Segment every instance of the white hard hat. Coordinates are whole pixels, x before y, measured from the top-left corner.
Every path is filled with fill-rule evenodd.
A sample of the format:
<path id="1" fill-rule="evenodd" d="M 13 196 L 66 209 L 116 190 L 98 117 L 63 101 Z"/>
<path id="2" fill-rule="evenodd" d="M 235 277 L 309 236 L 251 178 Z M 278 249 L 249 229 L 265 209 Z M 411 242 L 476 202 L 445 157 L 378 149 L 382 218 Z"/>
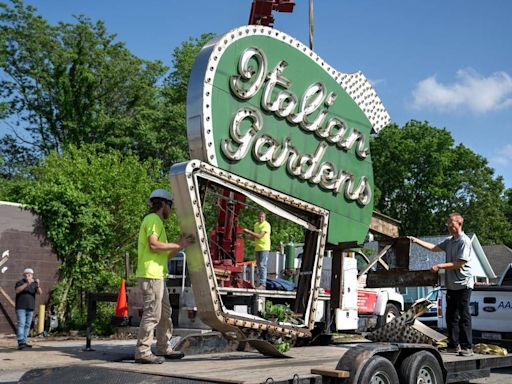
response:
<path id="1" fill-rule="evenodd" d="M 153 191 L 147 201 L 148 204 L 151 205 L 151 199 L 156 198 L 158 198 L 166 200 L 171 203 L 173 202 L 173 198 L 172 194 L 168 191 L 164 189 L 157 189 Z"/>
<path id="2" fill-rule="evenodd" d="M 32 268 L 27 268 L 25 269 L 24 269 L 23 273 L 29 273 L 34 274 L 34 272 Z"/>

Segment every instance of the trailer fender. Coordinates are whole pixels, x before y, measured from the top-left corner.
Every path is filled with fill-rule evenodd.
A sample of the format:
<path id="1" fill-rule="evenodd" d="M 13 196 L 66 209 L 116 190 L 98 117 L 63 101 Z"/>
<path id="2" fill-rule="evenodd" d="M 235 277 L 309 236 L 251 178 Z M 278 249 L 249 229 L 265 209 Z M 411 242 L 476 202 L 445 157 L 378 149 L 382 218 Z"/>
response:
<path id="1" fill-rule="evenodd" d="M 401 349 L 395 344 L 387 343 L 370 343 L 366 344 L 360 344 L 348 349 L 346 353 L 341 358 L 336 366 L 336 370 L 349 371 L 350 383 L 358 383 L 359 377 L 361 376 L 362 370 L 366 363 L 375 355 L 380 355 L 390 360 L 393 364 L 397 359 Z"/>

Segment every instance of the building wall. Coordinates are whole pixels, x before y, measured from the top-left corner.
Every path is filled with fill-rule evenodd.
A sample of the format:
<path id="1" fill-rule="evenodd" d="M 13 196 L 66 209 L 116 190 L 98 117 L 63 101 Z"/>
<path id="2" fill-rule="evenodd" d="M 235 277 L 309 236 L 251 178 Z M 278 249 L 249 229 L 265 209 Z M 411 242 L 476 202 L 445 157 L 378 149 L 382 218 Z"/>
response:
<path id="1" fill-rule="evenodd" d="M 22 278 L 23 270 L 28 267 L 34 269 L 34 277 L 39 278 L 43 294 L 36 296 L 36 314 L 39 304 L 47 304 L 50 292 L 57 283 L 59 263 L 57 256 L 53 253 L 49 244 L 45 242 L 44 231 L 39 219 L 29 211 L 24 209 L 18 204 L 0 202 L 0 256 L 8 254 L 8 260 L 0 266 L 0 286 L 7 295 L 14 301 L 15 297 L 14 287 L 16 282 Z M 0 291 L 0 334 L 13 334 L 16 321 L 15 310 L 3 293 Z"/>

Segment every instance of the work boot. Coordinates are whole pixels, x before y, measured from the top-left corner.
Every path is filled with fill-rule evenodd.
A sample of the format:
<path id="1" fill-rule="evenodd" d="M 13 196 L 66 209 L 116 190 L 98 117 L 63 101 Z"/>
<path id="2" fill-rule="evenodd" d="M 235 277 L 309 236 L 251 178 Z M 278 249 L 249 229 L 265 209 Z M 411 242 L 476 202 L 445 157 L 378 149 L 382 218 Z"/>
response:
<path id="1" fill-rule="evenodd" d="M 19 350 L 23 350 L 26 346 L 26 344 L 19 344 L 17 348 Z"/>
<path id="2" fill-rule="evenodd" d="M 445 352 L 449 353 L 453 353 L 458 354 L 461 352 L 461 348 L 459 344 L 457 347 L 450 347 L 446 348 Z"/>
<path id="3" fill-rule="evenodd" d="M 33 346 L 27 343 L 26 343 L 23 345 L 27 348 L 32 348 Z"/>
<path id="4" fill-rule="evenodd" d="M 185 356 L 183 352 L 179 351 L 176 351 L 169 347 L 166 349 L 168 350 L 162 351 L 157 350 L 156 355 L 162 357 L 166 359 L 181 359 Z"/>
<path id="5" fill-rule="evenodd" d="M 474 355 L 473 350 L 470 348 L 466 348 L 468 349 L 463 349 L 457 354 L 460 356 L 469 357 Z"/>
<path id="6" fill-rule="evenodd" d="M 161 364 L 164 362 L 164 358 L 160 357 L 161 356 L 156 356 L 152 354 L 148 354 L 137 358 L 135 358 L 135 363 L 144 364 Z"/>

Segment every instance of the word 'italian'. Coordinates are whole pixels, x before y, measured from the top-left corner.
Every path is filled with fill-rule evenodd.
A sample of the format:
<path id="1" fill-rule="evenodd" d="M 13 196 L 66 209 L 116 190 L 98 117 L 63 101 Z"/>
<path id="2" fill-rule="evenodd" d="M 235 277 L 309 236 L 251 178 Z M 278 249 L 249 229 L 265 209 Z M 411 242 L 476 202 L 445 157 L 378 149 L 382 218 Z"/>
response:
<path id="1" fill-rule="evenodd" d="M 262 88 L 261 104 L 263 110 L 270 112 L 294 125 L 298 125 L 303 131 L 313 133 L 320 140 L 314 154 L 301 154 L 288 137 L 280 142 L 271 136 L 260 132 L 263 126 L 263 119 L 260 111 L 251 107 L 243 107 L 236 112 L 230 125 L 230 138 L 221 141 L 221 150 L 229 160 L 238 161 L 242 159 L 252 150 L 252 154 L 257 161 L 266 163 L 273 168 L 278 168 L 286 164 L 288 174 L 318 185 L 337 194 L 343 191 L 346 199 L 356 201 L 362 205 L 367 205 L 371 199 L 372 188 L 367 177 L 363 175 L 357 184 L 351 172 L 340 170 L 330 161 L 321 162 L 330 144 L 346 152 L 356 145 L 355 153 L 358 158 L 363 159 L 369 154 L 364 135 L 356 129 L 349 129 L 344 121 L 337 117 L 329 116 L 328 110 L 335 102 L 337 95 L 333 92 L 327 92 L 325 85 L 319 82 L 310 85 L 303 94 L 299 103 L 297 96 L 290 91 L 291 81 L 282 75 L 288 64 L 282 60 L 267 74 L 267 60 L 264 52 L 257 48 L 248 48 L 241 54 L 238 66 L 238 74 L 230 77 L 230 87 L 233 93 L 242 100 L 249 100 Z M 251 127 L 242 133 L 241 125 L 245 119 L 251 120 Z M 257 63 L 257 71 L 250 64 L 251 58 Z M 323 106 L 313 119 L 309 118 Z"/>

